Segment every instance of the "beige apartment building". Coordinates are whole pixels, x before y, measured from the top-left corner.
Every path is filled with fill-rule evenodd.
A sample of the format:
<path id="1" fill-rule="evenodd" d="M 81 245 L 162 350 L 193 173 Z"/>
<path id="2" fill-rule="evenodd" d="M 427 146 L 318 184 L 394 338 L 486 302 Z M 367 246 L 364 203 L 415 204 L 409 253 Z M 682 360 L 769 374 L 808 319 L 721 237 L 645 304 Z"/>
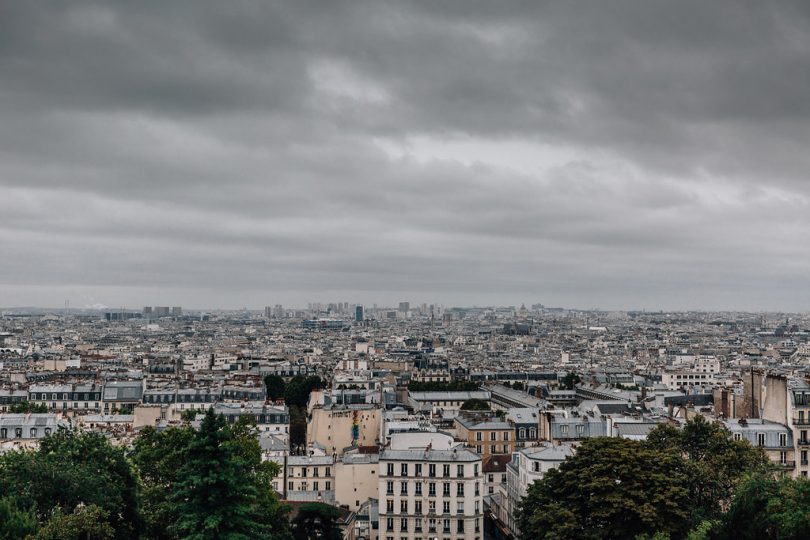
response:
<path id="1" fill-rule="evenodd" d="M 465 443 L 467 447 L 483 457 L 491 455 L 510 455 L 515 449 L 515 437 L 514 426 L 499 417 L 491 417 L 478 414 L 457 416 L 454 421 L 457 432 L 457 438 Z"/>

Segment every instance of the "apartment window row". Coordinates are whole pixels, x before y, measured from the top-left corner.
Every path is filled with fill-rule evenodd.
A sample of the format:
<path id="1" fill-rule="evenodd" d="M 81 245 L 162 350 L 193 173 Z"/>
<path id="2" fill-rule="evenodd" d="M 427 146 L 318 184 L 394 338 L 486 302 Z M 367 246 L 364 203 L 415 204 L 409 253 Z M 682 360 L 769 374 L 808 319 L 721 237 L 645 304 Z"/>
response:
<path id="1" fill-rule="evenodd" d="M 386 463 L 386 475 L 390 477 L 396 476 L 397 470 L 400 477 L 410 477 L 411 469 L 413 472 L 413 476 L 419 478 L 423 477 L 423 465 L 420 463 L 413 464 L 412 470 L 408 463 L 400 463 L 398 470 L 395 463 Z M 448 478 L 452 477 L 451 472 L 455 473 L 455 477 L 462 478 L 465 476 L 465 466 L 461 464 L 456 465 L 454 471 L 451 465 L 444 463 L 441 467 L 441 477 Z M 427 468 L 428 473 L 428 477 L 437 477 L 437 464 L 429 464 Z M 474 476 L 478 475 L 479 468 L 478 464 L 474 464 Z"/>
<path id="2" fill-rule="evenodd" d="M 453 520 L 449 518 L 438 519 L 436 518 L 430 518 L 425 521 L 423 518 L 415 518 L 411 524 L 411 518 L 399 518 L 398 523 L 396 519 L 392 517 L 387 517 L 385 522 L 386 532 L 394 532 L 397 530 L 400 532 L 407 532 L 412 529 L 415 532 L 423 532 L 426 527 L 428 533 L 435 533 L 440 530 L 444 533 L 452 533 L 454 528 L 456 533 L 461 534 L 465 533 L 466 526 L 465 520 L 461 519 L 455 520 L 455 529 L 453 526 Z M 475 533 L 480 533 L 480 518 L 476 518 L 473 525 Z M 398 529 L 394 529 L 397 524 Z"/>

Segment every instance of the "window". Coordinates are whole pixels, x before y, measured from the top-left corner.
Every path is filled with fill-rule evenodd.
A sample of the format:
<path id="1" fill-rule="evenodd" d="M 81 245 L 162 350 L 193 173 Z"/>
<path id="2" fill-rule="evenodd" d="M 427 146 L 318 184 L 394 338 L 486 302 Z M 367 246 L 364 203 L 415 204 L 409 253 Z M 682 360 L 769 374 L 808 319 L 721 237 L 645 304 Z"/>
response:
<path id="1" fill-rule="evenodd" d="M 482 447 L 481 445 L 477 445 L 476 448 L 476 452 L 480 455 L 482 452 Z"/>
<path id="2" fill-rule="evenodd" d="M 504 441 L 508 441 L 509 439 L 509 434 L 508 432 L 504 432 L 503 435 L 503 439 Z"/>
<path id="3" fill-rule="evenodd" d="M 787 460 L 787 452 L 783 451 L 781 451 L 780 454 L 780 462 L 781 464 L 785 464 Z"/>
<path id="4" fill-rule="evenodd" d="M 434 518 L 429 518 L 428 523 L 428 531 L 432 533 L 436 533 L 436 519 Z"/>
<path id="5" fill-rule="evenodd" d="M 387 494 L 389 495 L 393 495 L 394 493 L 394 482 L 392 481 L 387 481 Z"/>
<path id="6" fill-rule="evenodd" d="M 392 463 L 388 463 L 387 466 L 387 475 L 389 476 L 393 476 L 394 474 L 394 464 Z"/>
<path id="7" fill-rule="evenodd" d="M 394 502 L 392 499 L 388 499 L 387 501 L 386 499 L 386 509 L 387 513 L 393 513 L 394 509 Z"/>
<path id="8" fill-rule="evenodd" d="M 787 446 L 787 434 L 785 433 L 780 433 L 779 436 L 779 446 L 783 447 Z"/>
<path id="9" fill-rule="evenodd" d="M 487 481 L 491 483 L 494 482 L 494 474 L 491 473 L 487 475 Z"/>
<path id="10" fill-rule="evenodd" d="M 415 464 L 415 476 L 420 477 L 418 476 L 422 476 L 422 464 Z"/>
<path id="11" fill-rule="evenodd" d="M 464 502 L 462 501 L 458 502 L 457 503 L 457 514 L 463 514 L 464 512 Z"/>
<path id="12" fill-rule="evenodd" d="M 31 438 L 35 438 L 37 434 L 37 429 L 35 428 L 30 428 L 30 436 Z"/>
<path id="13" fill-rule="evenodd" d="M 436 494 L 436 485 L 434 482 L 430 482 L 432 483 L 429 483 L 429 491 L 428 495 L 431 496 L 435 496 Z"/>
<path id="14" fill-rule="evenodd" d="M 735 433 L 733 434 L 733 438 L 736 442 L 737 441 L 741 440 L 741 434 L 739 433 Z"/>
<path id="15" fill-rule="evenodd" d="M 401 483 L 400 481 L 401 492 L 400 490 L 401 495 L 407 495 L 408 493 L 408 485 L 407 481 L 402 481 Z"/>
<path id="16" fill-rule="evenodd" d="M 457 522 L 457 533 L 463 533 L 464 531 L 464 520 L 460 519 L 458 519 Z"/>
<path id="17" fill-rule="evenodd" d="M 808 451 L 806 450 L 802 450 L 800 455 L 801 461 L 801 465 L 807 465 L 808 463 Z"/>
<path id="18" fill-rule="evenodd" d="M 288 483 L 288 487 L 289 491 L 293 491 L 294 489 L 294 485 L 293 481 L 291 481 Z"/>
<path id="19" fill-rule="evenodd" d="M 449 533 L 451 525 L 450 524 L 450 519 L 444 519 L 443 522 L 443 532 L 445 533 Z"/>
<path id="20" fill-rule="evenodd" d="M 408 464 L 406 463 L 402 463 L 401 465 L 401 469 L 400 476 L 408 476 Z"/>
<path id="21" fill-rule="evenodd" d="M 537 435 L 536 431 L 537 430 L 533 428 L 529 430 L 529 435 L 530 439 L 535 439 Z"/>
<path id="22" fill-rule="evenodd" d="M 464 466 L 462 465 L 457 465 L 457 477 L 461 478 L 462 477 L 464 476 Z"/>
<path id="23" fill-rule="evenodd" d="M 478 431 L 480 432 L 476 432 L 476 441 L 482 441 L 482 432 Z"/>
<path id="24" fill-rule="evenodd" d="M 496 441 L 497 439 L 497 433 L 493 431 L 493 432 L 490 433 L 490 440 L 492 441 Z"/>
<path id="25" fill-rule="evenodd" d="M 301 477 L 307 477 L 307 468 L 305 467 L 304 466 L 301 470 Z"/>
<path id="26" fill-rule="evenodd" d="M 481 519 L 477 518 L 475 520 L 475 531 L 476 533 L 480 532 L 480 520 Z"/>
<path id="27" fill-rule="evenodd" d="M 474 466 L 474 476 L 478 476 L 479 472 L 479 466 L 480 465 L 476 464 Z"/>
<path id="28" fill-rule="evenodd" d="M 325 476 L 331 476 L 331 469 L 330 467 L 326 467 L 325 470 Z"/>
<path id="29" fill-rule="evenodd" d="M 430 502 L 429 500 L 429 513 L 431 514 L 435 514 L 436 512 L 436 501 L 431 500 Z"/>
<path id="30" fill-rule="evenodd" d="M 313 470 L 313 477 L 319 477 L 319 469 L 318 467 L 314 467 Z"/>
<path id="31" fill-rule="evenodd" d="M 585 426 L 581 424 L 580 424 L 576 426 L 576 431 L 578 435 L 580 435 L 584 433 L 584 428 Z"/>
<path id="32" fill-rule="evenodd" d="M 443 514 L 449 514 L 450 512 L 450 501 L 443 501 Z"/>
<path id="33" fill-rule="evenodd" d="M 406 518 L 401 518 L 400 523 L 400 531 L 407 532 L 408 528 L 408 519 Z"/>
<path id="34" fill-rule="evenodd" d="M 449 482 L 445 482 L 444 484 L 443 482 L 443 496 L 450 496 L 450 484 Z"/>
<path id="35" fill-rule="evenodd" d="M 331 481 L 326 481 L 325 484 L 325 490 L 329 491 L 330 489 L 331 491 Z"/>
<path id="36" fill-rule="evenodd" d="M 386 519 L 386 531 L 390 532 L 394 530 L 394 528 L 393 524 L 394 520 L 393 517 L 389 517 L 387 518 Z"/>
<path id="37" fill-rule="evenodd" d="M 475 496 L 479 496 L 480 494 L 480 484 L 481 483 L 477 482 L 475 484 Z"/>
<path id="38" fill-rule="evenodd" d="M 416 482 L 415 485 L 415 494 L 418 495 L 422 495 L 422 482 Z"/>
<path id="39" fill-rule="evenodd" d="M 526 432 L 525 428 L 520 428 L 518 434 L 519 439 L 525 439 L 526 436 Z"/>
<path id="40" fill-rule="evenodd" d="M 449 464 L 445 464 L 444 466 L 443 464 L 443 477 L 447 478 L 448 477 L 450 476 L 450 466 Z"/>
<path id="41" fill-rule="evenodd" d="M 497 445 L 491 445 L 490 449 L 490 453 L 492 454 L 496 454 L 497 452 Z"/>
<path id="42" fill-rule="evenodd" d="M 429 472 L 428 476 L 431 477 L 435 477 L 436 475 L 436 465 L 434 464 L 429 464 Z"/>
<path id="43" fill-rule="evenodd" d="M 766 434 L 764 433 L 759 433 L 758 432 L 757 437 L 758 446 L 765 446 L 766 440 Z"/>
<path id="44" fill-rule="evenodd" d="M 414 513 L 418 515 L 422 514 L 422 501 L 420 500 L 416 500 L 415 503 Z M 417 520 L 417 523 L 419 523 L 419 520 Z"/>
<path id="45" fill-rule="evenodd" d="M 318 491 L 319 489 L 319 483 L 320 482 L 317 481 L 313 482 L 313 489 L 314 491 Z"/>
<path id="46" fill-rule="evenodd" d="M 458 482 L 457 485 L 457 496 L 463 496 L 464 494 L 464 483 L 462 482 Z"/>
<path id="47" fill-rule="evenodd" d="M 569 426 L 567 425 L 561 425 L 560 428 L 560 432 L 563 434 L 567 434 Z"/>

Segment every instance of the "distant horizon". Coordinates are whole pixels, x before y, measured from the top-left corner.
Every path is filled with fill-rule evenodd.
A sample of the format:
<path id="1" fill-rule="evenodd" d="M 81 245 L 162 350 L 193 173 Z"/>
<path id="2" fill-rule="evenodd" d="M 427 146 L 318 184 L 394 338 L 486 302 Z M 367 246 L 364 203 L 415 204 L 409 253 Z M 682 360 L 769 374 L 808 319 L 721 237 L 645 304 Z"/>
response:
<path id="1" fill-rule="evenodd" d="M 595 307 L 588 308 L 571 306 L 543 304 L 544 309 L 559 309 L 567 311 L 613 313 L 644 313 L 655 314 L 702 313 L 706 314 L 715 313 L 762 315 L 810 315 L 810 311 L 764 310 L 732 309 L 708 309 L 704 308 L 684 309 L 657 309 L 639 308 L 611 309 Z M 244 311 L 262 313 L 265 307 L 274 307 L 275 303 L 257 307 L 202 307 L 184 306 L 180 304 L 161 304 L 145 304 L 139 307 L 121 306 L 70 306 L 67 311 L 107 311 L 142 312 L 144 307 L 182 307 L 184 314 L 188 311 L 195 312 L 205 312 L 209 311 L 232 312 Z M 434 302 L 432 304 L 446 310 L 451 309 L 469 309 L 512 308 L 519 309 L 523 305 L 531 311 L 531 306 L 543 302 L 496 304 L 442 304 Z M 12 306 L 0 306 L 0 311 L 14 311 L 35 310 L 55 312 L 65 312 L 65 306 L 53 307 L 33 305 L 16 305 Z M 310 309 L 305 305 L 281 305 L 285 310 L 306 311 Z M 394 310 L 398 309 L 398 303 L 384 304 L 376 302 L 376 309 L 385 309 Z M 375 303 L 360 303 L 348 301 L 350 307 L 360 305 L 367 309 L 375 309 Z M 415 303 L 411 302 L 410 311 L 418 311 L 423 303 Z M 318 303 L 325 309 L 332 303 L 337 304 L 338 302 L 322 302 L 312 301 L 312 305 Z M 428 308 L 432 302 L 426 302 Z M 346 315 L 354 315 L 347 312 Z"/>

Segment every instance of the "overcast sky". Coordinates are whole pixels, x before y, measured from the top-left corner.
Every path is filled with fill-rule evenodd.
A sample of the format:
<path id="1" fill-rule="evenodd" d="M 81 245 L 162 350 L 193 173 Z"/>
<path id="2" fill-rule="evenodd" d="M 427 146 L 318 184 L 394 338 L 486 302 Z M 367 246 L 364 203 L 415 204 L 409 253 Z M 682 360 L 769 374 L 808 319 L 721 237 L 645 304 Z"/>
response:
<path id="1" fill-rule="evenodd" d="M 586 308 L 809 310 L 810 287 L 810 3 L 746 1 L 441 2 L 169 1 L 91 2 L 0 1 L 0 305 L 91 306 L 173 305 L 234 308 L 339 301 L 386 304 L 404 300 L 452 305 L 540 303 Z"/>

